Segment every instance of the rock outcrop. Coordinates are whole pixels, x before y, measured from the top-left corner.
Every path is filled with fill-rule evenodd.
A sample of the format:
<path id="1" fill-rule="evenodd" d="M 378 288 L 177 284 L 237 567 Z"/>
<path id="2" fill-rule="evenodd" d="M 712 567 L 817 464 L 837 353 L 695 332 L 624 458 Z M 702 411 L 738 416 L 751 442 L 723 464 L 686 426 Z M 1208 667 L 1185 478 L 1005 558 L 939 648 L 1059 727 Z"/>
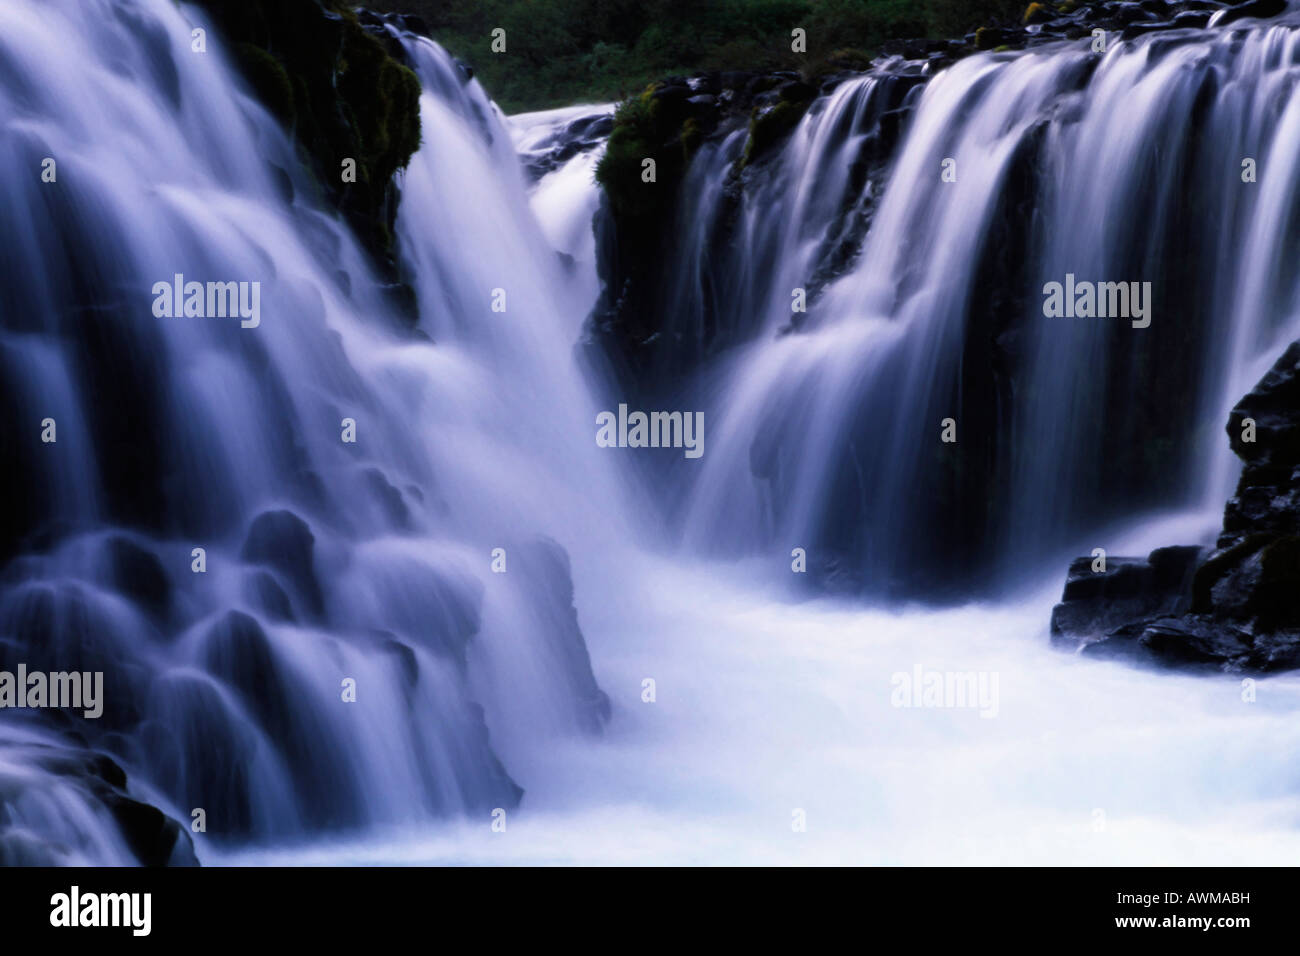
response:
<path id="1" fill-rule="evenodd" d="M 1093 30 L 1104 30 L 1108 43 L 1153 32 L 1197 29 L 1280 15 L 1286 8 L 1285 0 L 1245 0 L 1236 4 L 1210 0 L 1117 0 L 1090 3 L 1063 0 L 1059 3 L 1031 3 L 1017 19 L 993 20 L 959 38 L 889 40 L 876 57 L 844 49 L 810 61 L 801 70 L 731 71 L 665 78 L 619 105 L 597 175 L 605 203 L 595 223 L 602 294 L 589 320 L 590 339 L 617 374 L 627 393 L 654 392 L 661 379 L 679 377 L 743 337 L 709 333 L 704 348 L 674 343 L 668 317 L 677 304 L 664 294 L 670 283 L 663 266 L 681 234 L 712 214 L 709 210 L 680 208 L 688 172 L 704 144 L 716 145 L 746 126 L 745 147 L 730 172 L 724 198 L 728 206 L 710 227 L 720 245 L 731 242 L 730 219 L 742 195 L 762 179 L 760 167 L 773 161 L 805 114 L 825 104 L 823 98 L 846 80 L 871 70 L 895 83 L 898 91 L 878 134 L 865 141 L 863 162 L 886 164 L 909 114 L 907 92 L 957 60 L 981 52 L 1012 51 L 1093 37 Z M 996 273 L 993 294 L 1005 297 L 1015 280 Z M 645 161 L 654 160 L 654 185 L 647 187 Z M 1023 174 L 1025 195 L 1031 191 L 1033 166 Z M 1015 250 L 1014 243 L 1002 241 L 991 252 Z M 1029 210 L 1012 217 L 1017 224 L 1031 220 Z M 998 314 L 1015 313 L 1012 305 L 999 303 Z M 970 368 L 988 363 L 982 355 Z"/>
<path id="2" fill-rule="evenodd" d="M 0 866 L 109 865 L 198 866 L 189 830 L 154 806 L 128 795 L 126 774 L 110 756 L 63 742 L 58 746 L 22 735 L 0 738 Z"/>
<path id="3" fill-rule="evenodd" d="M 393 177 L 420 147 L 419 79 L 403 62 L 404 53 L 376 15 L 354 12 L 352 5 L 335 0 L 198 0 L 214 17 L 239 68 L 259 99 L 292 133 L 325 196 L 346 218 L 385 273 L 394 274 L 392 233 L 399 196 Z M 356 161 L 356 182 L 343 183 L 339 170 L 345 157 Z"/>
<path id="4" fill-rule="evenodd" d="M 1148 559 L 1109 559 L 1104 571 L 1093 571 L 1091 558 L 1073 562 L 1061 603 L 1052 612 L 1052 642 L 1078 648 L 1089 656 L 1126 657 L 1168 665 L 1209 667 L 1233 671 L 1273 671 L 1300 667 L 1300 342 L 1293 343 L 1254 389 L 1230 413 L 1227 429 L 1232 449 L 1245 463 L 1235 494 L 1226 504 L 1223 527 L 1212 552 L 1192 547 L 1158 549 Z"/>

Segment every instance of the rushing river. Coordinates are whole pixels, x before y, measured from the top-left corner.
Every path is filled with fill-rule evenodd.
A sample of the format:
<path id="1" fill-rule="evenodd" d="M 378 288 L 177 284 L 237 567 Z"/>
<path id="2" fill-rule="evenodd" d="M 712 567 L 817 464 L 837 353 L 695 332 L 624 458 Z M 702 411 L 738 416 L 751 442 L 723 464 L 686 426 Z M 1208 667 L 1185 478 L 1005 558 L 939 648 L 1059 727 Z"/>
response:
<path id="1" fill-rule="evenodd" d="M 24 712 L 0 713 L 0 740 L 109 752 L 127 770 L 131 792 L 185 823 L 202 806 L 209 826 L 194 839 L 202 863 L 1288 863 L 1300 852 L 1300 678 L 1189 677 L 1082 659 L 1048 647 L 1047 623 L 1070 557 L 1101 545 L 1114 555 L 1212 539 L 1236 470 L 1221 431 L 1227 410 L 1296 334 L 1297 275 L 1290 265 L 1300 169 L 1299 29 L 1120 42 L 1096 64 L 1084 43 L 967 58 L 911 93 L 911 117 L 851 263 L 819 289 L 812 324 L 787 336 L 791 293 L 817 268 L 821 237 L 856 182 L 845 168 L 880 114 L 878 75 L 847 81 L 816 105 L 740 208 L 735 241 L 720 255 L 694 225 L 674 250 L 679 329 L 721 309 L 749 330 L 729 353 L 680 382 L 681 407 L 704 411 L 704 455 L 648 472 L 634 450 L 598 447 L 596 416 L 622 399 L 578 346 L 597 294 L 595 146 L 533 180 L 523 164 L 572 123 L 613 109 L 586 107 L 507 118 L 434 42 L 402 37 L 422 85 L 423 146 L 402 176 L 396 248 L 419 302 L 419 336 L 404 327 L 347 227 L 321 209 L 284 131 L 248 94 L 219 47 L 192 52 L 197 11 L 165 0 L 9 0 L 0 9 L 0 166 L 0 216 L 10 239 L 0 251 L 0 395 L 19 496 L 0 594 L 0 663 L 104 671 L 107 712 L 67 733 Z M 1107 492 L 1115 433 L 1143 435 L 1144 391 L 1106 361 L 1129 324 L 1042 319 L 1017 349 L 1030 374 L 1001 408 L 1011 436 L 988 521 L 986 576 L 956 603 L 945 595 L 920 431 L 937 437 L 965 356 L 966 315 L 992 226 L 1028 141 L 1045 168 L 1027 282 L 1160 274 L 1182 194 L 1199 194 L 1203 229 L 1186 239 L 1179 262 L 1212 270 L 1188 310 L 1186 442 L 1133 476 L 1159 483 L 1161 509 Z M 66 862 L 131 860 L 106 813 L 65 781 L 0 752 L 0 825 L 60 844 Z M 260 319 L 156 315 L 153 288 L 175 278 L 261 283 Z M 867 584 L 854 598 L 798 590 L 790 552 L 833 542 Z M 681 200 L 706 223 L 744 136 L 713 142 L 694 160 Z M 970 676 L 976 698 L 923 707 L 919 685 L 931 674 Z M 1269 172 L 1247 193 L 1239 179 L 1243 147 Z M 956 159 L 957 183 L 938 184 L 945 158 Z M 39 442 L 43 419 L 57 421 L 57 443 Z M 57 182 L 40 181 L 44 158 L 57 159 Z"/>

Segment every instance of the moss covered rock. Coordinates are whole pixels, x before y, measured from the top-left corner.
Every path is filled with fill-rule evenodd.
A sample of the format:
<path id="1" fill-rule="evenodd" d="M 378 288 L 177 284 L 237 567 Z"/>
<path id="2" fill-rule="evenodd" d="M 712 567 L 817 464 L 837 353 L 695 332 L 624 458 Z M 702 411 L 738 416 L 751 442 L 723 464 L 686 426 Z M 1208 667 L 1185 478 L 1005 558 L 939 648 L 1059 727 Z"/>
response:
<path id="1" fill-rule="evenodd" d="M 305 163 L 313 170 L 326 198 L 344 214 L 378 261 L 391 267 L 392 229 L 396 211 L 395 173 L 409 162 L 421 142 L 418 77 L 400 61 L 401 47 L 364 27 L 349 5 L 339 0 L 197 0 L 212 16 L 234 59 L 256 96 L 293 134 Z M 356 160 L 356 183 L 343 183 L 341 172 L 344 159 Z"/>
<path id="2" fill-rule="evenodd" d="M 629 224 L 658 218 L 670 204 L 678 183 L 694 150 L 702 140 L 702 130 L 692 111 L 687 108 L 690 89 L 656 82 L 618 107 L 605 153 L 596 168 L 596 179 L 604 190 L 615 216 Z M 646 160 L 653 160 L 653 180 L 648 182 Z"/>
<path id="3" fill-rule="evenodd" d="M 805 99 L 783 99 L 766 107 L 755 107 L 750 120 L 749 135 L 741 161 L 741 168 L 746 167 L 759 158 L 771 147 L 785 138 L 799 123 L 813 99 L 809 97 Z"/>

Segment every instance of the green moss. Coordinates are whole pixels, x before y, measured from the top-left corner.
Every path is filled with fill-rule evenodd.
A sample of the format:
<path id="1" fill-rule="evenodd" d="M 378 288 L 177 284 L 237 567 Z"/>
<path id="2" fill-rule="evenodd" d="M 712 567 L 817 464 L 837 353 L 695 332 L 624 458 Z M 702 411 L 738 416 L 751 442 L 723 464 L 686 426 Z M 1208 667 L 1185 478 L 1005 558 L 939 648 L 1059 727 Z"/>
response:
<path id="1" fill-rule="evenodd" d="M 691 117 L 684 122 L 681 130 L 680 139 L 683 149 L 683 162 L 688 162 L 703 140 L 703 132 L 695 119 Z"/>
<path id="2" fill-rule="evenodd" d="M 1044 3 L 1032 2 L 1027 7 L 1022 18 L 1022 22 L 1026 24 L 1034 23 L 1047 18 L 1051 14 L 1049 9 Z"/>
<path id="3" fill-rule="evenodd" d="M 654 185 L 642 181 L 643 162 L 656 152 L 654 120 L 650 97 L 651 89 L 644 93 L 621 104 L 615 112 L 614 123 L 604 154 L 597 165 L 595 175 L 598 184 L 603 188 L 616 216 L 637 218 L 646 215 L 652 210 L 654 200 L 646 186 Z"/>
<path id="4" fill-rule="evenodd" d="M 615 216 L 625 225 L 652 228 L 671 207 L 681 178 L 693 154 L 703 139 L 703 131 L 682 104 L 654 97 L 663 84 L 650 84 L 641 94 L 623 102 L 615 112 L 613 128 L 595 174 L 596 181 L 604 190 Z M 645 159 L 654 159 L 655 182 L 643 181 Z"/>
<path id="5" fill-rule="evenodd" d="M 343 42 L 334 79 L 336 93 L 352 113 L 352 120 L 347 125 L 359 150 L 359 166 L 364 167 L 371 183 L 384 183 L 399 169 L 405 167 L 420 145 L 421 137 L 419 114 L 420 83 L 412 71 L 392 58 L 378 41 L 363 30 L 352 15 L 348 13 L 343 30 Z M 336 169 L 342 157 L 336 152 L 333 165 Z"/>
<path id="6" fill-rule="evenodd" d="M 255 95 L 292 133 L 303 157 L 327 196 L 341 211 L 380 260 L 389 260 L 392 246 L 391 225 L 396 206 L 391 200 L 391 180 L 420 146 L 419 80 L 382 42 L 363 28 L 349 5 L 341 0 L 196 0 L 209 10 Z M 357 183 L 343 183 L 340 175 L 343 159 L 357 160 Z"/>
<path id="7" fill-rule="evenodd" d="M 774 105 L 765 108 L 756 106 L 751 113 L 748 138 L 740 163 L 742 169 L 754 162 L 772 145 L 782 139 L 797 126 L 810 104 L 811 100 L 782 100 Z"/>
<path id="8" fill-rule="evenodd" d="M 296 117 L 294 89 L 288 74 L 281 62 L 263 49 L 247 42 L 242 42 L 236 47 L 240 69 L 260 101 L 282 122 L 292 125 Z"/>

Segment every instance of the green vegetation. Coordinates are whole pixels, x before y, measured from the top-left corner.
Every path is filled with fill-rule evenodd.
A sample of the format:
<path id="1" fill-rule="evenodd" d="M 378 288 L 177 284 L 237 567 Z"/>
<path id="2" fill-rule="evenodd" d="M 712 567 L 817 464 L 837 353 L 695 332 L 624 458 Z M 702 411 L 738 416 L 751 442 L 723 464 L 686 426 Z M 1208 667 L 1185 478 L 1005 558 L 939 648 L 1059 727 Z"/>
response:
<path id="1" fill-rule="evenodd" d="M 888 39 L 960 37 L 995 18 L 1016 22 L 1024 12 L 1025 0 L 367 0 L 362 4 L 376 10 L 419 15 L 437 41 L 472 66 L 489 93 L 508 113 L 592 101 L 624 100 L 652 82 L 671 75 L 730 70 L 796 69 L 811 77 L 835 69 L 863 67 Z M 806 29 L 807 53 L 791 51 L 791 29 Z M 506 30 L 506 53 L 490 52 L 494 28 Z"/>
<path id="2" fill-rule="evenodd" d="M 627 99 L 617 110 L 607 148 L 597 167 L 596 179 L 603 186 L 641 183 L 642 162 L 647 158 L 655 160 L 657 179 L 673 182 L 684 167 L 690 148 L 686 125 L 671 122 L 666 110 L 653 97 L 658 85 L 650 85 L 638 96 Z M 656 212 L 655 191 L 638 188 L 609 190 L 615 214 L 623 219 L 635 219 L 653 216 Z"/>

